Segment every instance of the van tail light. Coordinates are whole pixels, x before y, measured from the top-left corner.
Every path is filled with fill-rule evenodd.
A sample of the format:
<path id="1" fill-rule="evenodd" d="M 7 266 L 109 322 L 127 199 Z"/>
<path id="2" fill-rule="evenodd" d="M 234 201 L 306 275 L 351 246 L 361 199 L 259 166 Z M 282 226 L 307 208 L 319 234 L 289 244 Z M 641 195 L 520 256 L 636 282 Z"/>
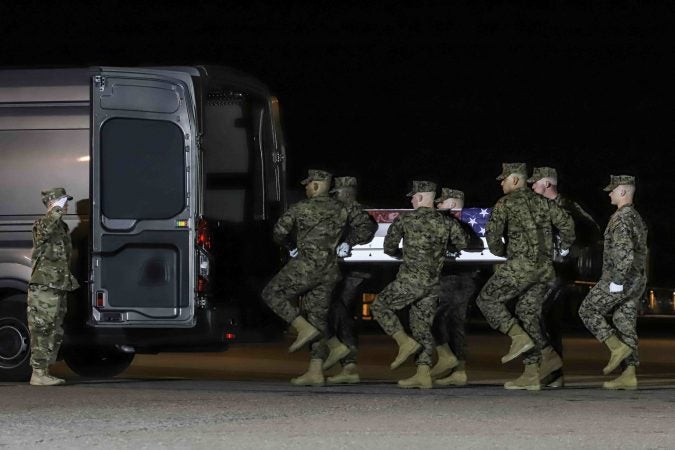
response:
<path id="1" fill-rule="evenodd" d="M 209 251 L 212 247 L 212 239 L 207 220 L 202 216 L 198 219 L 197 226 L 197 245 Z"/>
<path id="2" fill-rule="evenodd" d="M 198 278 L 197 283 L 197 289 L 196 289 L 198 293 L 205 293 L 206 291 L 206 287 L 208 282 L 206 278 L 200 275 Z"/>

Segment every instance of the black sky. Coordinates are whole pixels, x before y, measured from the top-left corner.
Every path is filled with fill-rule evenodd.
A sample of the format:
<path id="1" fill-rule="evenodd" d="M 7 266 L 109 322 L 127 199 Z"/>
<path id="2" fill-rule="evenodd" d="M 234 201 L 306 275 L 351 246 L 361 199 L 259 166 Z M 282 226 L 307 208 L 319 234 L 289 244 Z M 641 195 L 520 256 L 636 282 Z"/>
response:
<path id="1" fill-rule="evenodd" d="M 0 7 L 3 65 L 8 67 L 93 65 L 224 64 L 251 73 L 267 83 L 280 99 L 288 146 L 291 184 L 300 179 L 308 167 L 324 167 L 340 175 L 356 175 L 360 179 L 363 201 L 375 207 L 406 206 L 404 195 L 412 178 L 429 178 L 466 191 L 469 205 L 492 205 L 501 193 L 495 179 L 502 161 L 522 161 L 534 165 L 551 165 L 559 169 L 561 189 L 586 204 L 604 226 L 612 210 L 602 189 L 611 173 L 634 173 L 640 180 L 637 205 L 650 226 L 653 283 L 675 286 L 675 238 L 671 193 L 674 105 L 675 7 L 674 3 L 541 1 L 527 7 L 506 1 L 415 2 L 413 6 L 364 7 L 349 3 L 334 7 L 327 3 L 247 2 L 240 5 L 226 2 L 140 2 L 119 1 L 95 2 L 3 2 Z"/>

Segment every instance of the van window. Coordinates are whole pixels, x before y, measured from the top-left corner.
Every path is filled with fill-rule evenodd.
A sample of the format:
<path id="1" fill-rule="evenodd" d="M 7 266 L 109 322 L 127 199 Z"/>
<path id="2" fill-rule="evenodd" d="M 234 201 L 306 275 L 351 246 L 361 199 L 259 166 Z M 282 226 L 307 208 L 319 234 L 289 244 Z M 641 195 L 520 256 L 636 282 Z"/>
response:
<path id="1" fill-rule="evenodd" d="M 123 119 L 118 118 L 105 121 L 101 131 L 101 206 L 104 217 L 115 219 L 167 219 L 175 216 L 185 209 L 185 156 L 183 134 L 178 126 L 168 121 L 137 119 Z"/>

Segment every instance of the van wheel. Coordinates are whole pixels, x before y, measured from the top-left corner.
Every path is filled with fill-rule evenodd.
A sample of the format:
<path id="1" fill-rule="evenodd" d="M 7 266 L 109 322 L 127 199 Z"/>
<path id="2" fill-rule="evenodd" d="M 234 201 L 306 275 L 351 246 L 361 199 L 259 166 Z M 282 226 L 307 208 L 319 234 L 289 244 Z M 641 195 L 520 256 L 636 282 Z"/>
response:
<path id="1" fill-rule="evenodd" d="M 22 293 L 12 295 L 0 300 L 0 381 L 28 381 L 33 371 L 30 365 L 30 336 L 27 324 L 26 294 Z"/>
<path id="2" fill-rule="evenodd" d="M 66 364 L 77 374 L 83 377 L 102 378 L 113 377 L 120 374 L 129 367 L 135 355 L 133 352 L 124 352 L 114 346 L 96 347 L 74 346 L 65 347 L 63 355 Z"/>

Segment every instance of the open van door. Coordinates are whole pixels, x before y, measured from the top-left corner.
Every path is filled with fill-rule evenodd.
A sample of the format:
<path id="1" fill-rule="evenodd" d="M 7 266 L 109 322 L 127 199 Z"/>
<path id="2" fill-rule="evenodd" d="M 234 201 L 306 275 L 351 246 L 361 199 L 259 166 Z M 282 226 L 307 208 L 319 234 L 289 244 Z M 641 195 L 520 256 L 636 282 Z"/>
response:
<path id="1" fill-rule="evenodd" d="M 95 326 L 118 327 L 191 327 L 194 323 L 195 293 L 195 229 L 197 160 L 194 89 L 190 75 L 179 71 L 113 68 L 95 68 L 91 73 L 92 93 L 91 217 L 92 229 L 91 277 L 90 289 L 92 305 L 91 324 Z"/>

